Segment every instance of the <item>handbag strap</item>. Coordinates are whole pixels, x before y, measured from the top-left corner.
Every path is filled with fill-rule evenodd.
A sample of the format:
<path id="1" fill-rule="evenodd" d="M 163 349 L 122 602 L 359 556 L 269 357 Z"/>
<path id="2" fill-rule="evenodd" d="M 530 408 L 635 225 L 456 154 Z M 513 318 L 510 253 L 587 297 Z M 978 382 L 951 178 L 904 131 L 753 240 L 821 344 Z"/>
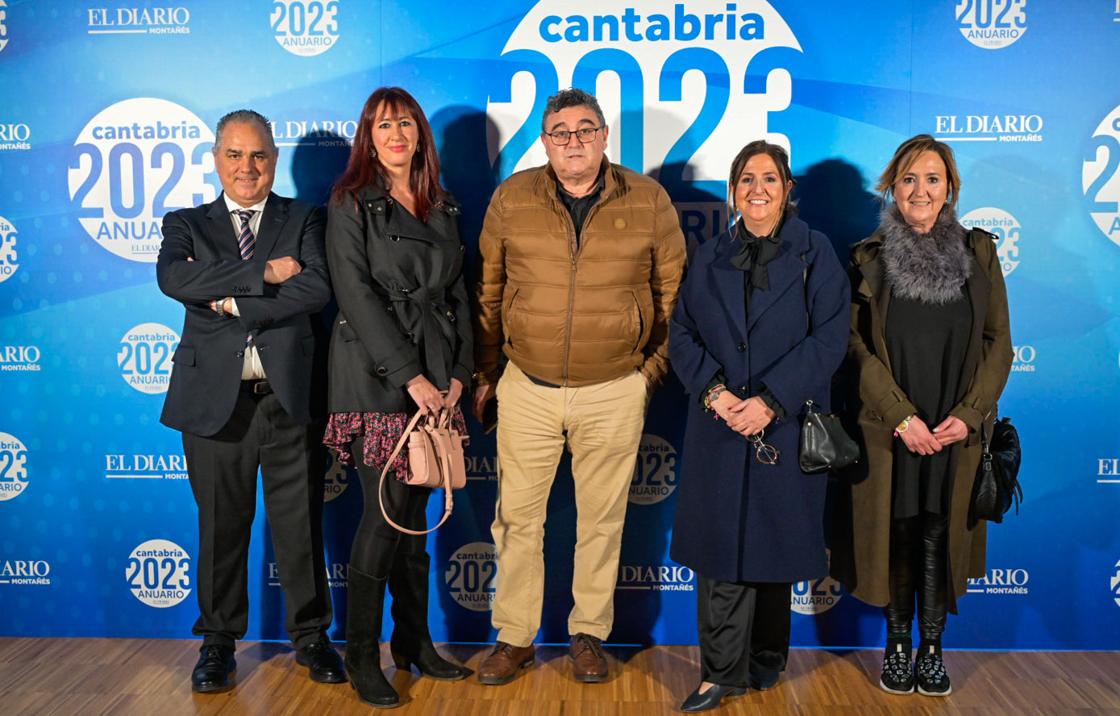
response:
<path id="1" fill-rule="evenodd" d="M 422 536 L 435 531 L 445 523 L 452 513 L 453 503 L 451 480 L 452 469 L 450 455 L 435 448 L 435 439 L 429 431 L 431 418 L 428 425 L 421 429 L 421 433 L 425 438 L 433 443 L 433 453 L 438 457 L 436 468 L 439 471 L 444 492 L 444 513 L 438 523 L 429 529 L 420 531 L 407 528 L 400 525 L 389 516 L 385 507 L 383 496 L 384 485 L 389 471 L 391 467 L 421 419 L 425 414 L 419 409 L 406 427 L 382 470 L 378 487 L 378 499 L 381 512 L 386 522 L 394 528 L 403 533 L 415 536 Z M 446 410 L 442 410 L 437 425 L 441 424 Z"/>

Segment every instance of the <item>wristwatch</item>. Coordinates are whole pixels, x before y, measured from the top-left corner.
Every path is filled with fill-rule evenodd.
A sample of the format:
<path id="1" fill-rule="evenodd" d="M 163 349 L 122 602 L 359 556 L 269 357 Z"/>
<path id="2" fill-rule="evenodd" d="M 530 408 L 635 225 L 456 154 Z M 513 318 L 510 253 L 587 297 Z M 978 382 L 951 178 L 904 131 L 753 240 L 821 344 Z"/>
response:
<path id="1" fill-rule="evenodd" d="M 912 421 L 915 416 L 911 415 L 904 418 L 895 428 L 895 433 L 900 434 L 905 432 L 908 430 L 910 422 Z"/>

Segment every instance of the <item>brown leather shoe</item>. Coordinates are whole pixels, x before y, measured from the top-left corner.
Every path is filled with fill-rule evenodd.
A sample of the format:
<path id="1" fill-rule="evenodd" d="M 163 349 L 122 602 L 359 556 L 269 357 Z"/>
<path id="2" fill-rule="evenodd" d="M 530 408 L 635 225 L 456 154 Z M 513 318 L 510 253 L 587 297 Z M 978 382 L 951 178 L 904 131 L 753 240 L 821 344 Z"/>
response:
<path id="1" fill-rule="evenodd" d="M 573 675 L 576 681 L 587 683 L 596 683 L 605 681 L 608 675 L 608 665 L 599 639 L 584 633 L 578 633 L 572 637 L 569 654 L 572 660 Z"/>
<path id="2" fill-rule="evenodd" d="M 507 684 L 515 678 L 521 670 L 531 667 L 534 660 L 534 646 L 518 647 L 499 641 L 488 656 L 483 659 L 478 669 L 478 676 L 479 682 L 485 685 L 500 685 Z"/>

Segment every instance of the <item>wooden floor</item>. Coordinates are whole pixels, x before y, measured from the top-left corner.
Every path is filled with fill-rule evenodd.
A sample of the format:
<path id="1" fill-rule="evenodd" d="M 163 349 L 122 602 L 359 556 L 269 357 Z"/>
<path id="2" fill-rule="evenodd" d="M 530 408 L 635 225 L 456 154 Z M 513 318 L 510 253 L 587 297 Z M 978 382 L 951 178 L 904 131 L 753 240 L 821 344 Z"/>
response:
<path id="1" fill-rule="evenodd" d="M 198 642 L 177 640 L 0 638 L 0 714 L 137 714 L 161 716 L 180 714 L 370 714 L 374 711 L 357 701 L 349 685 L 323 685 L 310 681 L 286 645 L 266 643 L 240 644 L 236 688 L 224 694 L 200 695 L 191 693 L 188 675 L 197 657 Z M 951 714 L 1120 713 L 1120 653 L 997 653 L 951 652 L 945 655 L 955 689 L 949 698 L 888 695 L 877 688 L 880 651 L 794 650 L 788 672 L 776 689 L 727 700 L 719 714 L 848 714 L 943 713 Z M 392 714 L 445 714 L 459 716 L 604 716 L 616 714 L 642 716 L 675 713 L 679 702 L 695 687 L 698 672 L 696 647 L 659 647 L 643 649 L 609 649 L 613 677 L 604 684 L 586 685 L 572 681 L 565 648 L 539 648 L 536 668 L 504 687 L 482 687 L 473 678 L 460 682 L 437 682 L 387 668 L 386 673 L 402 696 L 402 705 Z M 444 651 L 474 668 L 485 653 L 480 646 L 452 646 Z M 391 663 L 386 650 L 382 663 Z"/>

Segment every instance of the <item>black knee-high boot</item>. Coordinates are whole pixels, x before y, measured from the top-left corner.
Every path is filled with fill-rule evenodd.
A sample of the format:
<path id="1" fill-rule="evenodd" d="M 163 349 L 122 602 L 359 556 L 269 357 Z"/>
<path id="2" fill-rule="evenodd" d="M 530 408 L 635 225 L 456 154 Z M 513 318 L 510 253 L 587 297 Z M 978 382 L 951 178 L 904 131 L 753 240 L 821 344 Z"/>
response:
<path id="1" fill-rule="evenodd" d="M 376 578 L 350 566 L 348 580 L 348 600 L 346 633 L 347 641 L 345 660 L 351 684 L 362 701 L 379 708 L 390 708 L 399 705 L 400 701 L 397 693 L 381 671 L 379 642 L 384 608 L 385 578 Z"/>
<path id="2" fill-rule="evenodd" d="M 914 689 L 913 663 L 911 659 L 912 643 L 912 624 L 915 610 L 916 566 L 919 551 L 918 546 L 919 521 L 916 517 L 892 520 L 890 533 L 889 576 L 890 602 L 884 610 L 887 624 L 887 635 L 880 684 L 883 689 L 891 693 L 912 693 Z"/>
<path id="3" fill-rule="evenodd" d="M 920 693 L 935 696 L 948 695 L 951 691 L 950 681 L 942 658 L 941 641 L 947 618 L 947 591 L 948 587 L 947 550 L 948 515 L 926 513 L 923 517 L 921 556 L 921 571 L 919 591 L 919 629 L 921 637 L 916 664 L 917 685 Z"/>
<path id="4" fill-rule="evenodd" d="M 391 640 L 391 652 L 396 666 L 407 671 L 413 663 L 425 677 L 441 680 L 459 680 L 469 675 L 465 668 L 444 659 L 437 652 L 431 639 L 427 616 L 428 610 L 430 556 L 425 552 L 407 553 L 402 550 L 397 553 L 389 579 L 389 589 L 393 598 L 391 608 L 394 624 Z"/>

